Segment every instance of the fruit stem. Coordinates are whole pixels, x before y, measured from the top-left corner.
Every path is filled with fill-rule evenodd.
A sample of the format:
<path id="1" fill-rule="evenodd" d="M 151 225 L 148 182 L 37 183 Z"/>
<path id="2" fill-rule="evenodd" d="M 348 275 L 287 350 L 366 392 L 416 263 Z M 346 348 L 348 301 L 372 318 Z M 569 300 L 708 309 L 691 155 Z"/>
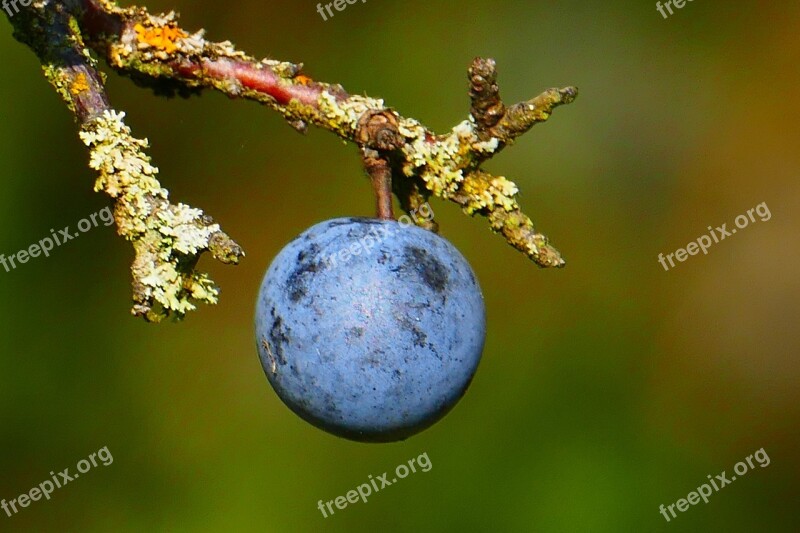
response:
<path id="1" fill-rule="evenodd" d="M 366 171 L 370 178 L 376 198 L 376 218 L 384 220 L 394 220 L 393 204 L 392 197 L 392 181 L 391 168 L 389 162 L 376 151 L 368 148 L 362 148 L 362 156 Z"/>

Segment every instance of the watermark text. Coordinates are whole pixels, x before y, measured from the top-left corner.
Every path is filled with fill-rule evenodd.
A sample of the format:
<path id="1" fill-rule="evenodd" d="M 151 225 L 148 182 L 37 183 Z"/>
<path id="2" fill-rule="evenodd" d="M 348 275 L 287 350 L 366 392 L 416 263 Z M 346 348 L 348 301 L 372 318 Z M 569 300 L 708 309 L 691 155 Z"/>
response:
<path id="1" fill-rule="evenodd" d="M 16 269 L 18 265 L 25 264 L 32 258 L 36 258 L 42 255 L 49 258 L 50 252 L 54 250 L 56 246 L 60 246 L 71 240 L 76 238 L 94 228 L 99 226 L 98 220 L 102 222 L 106 227 L 114 224 L 114 218 L 110 207 L 107 207 L 102 210 L 78 222 L 77 227 L 80 232 L 71 232 L 69 226 L 61 229 L 57 234 L 55 230 L 51 229 L 51 235 L 40 240 L 37 244 L 33 244 L 27 248 L 7 257 L 0 253 L 0 263 L 4 268 L 6 272 Z"/>
<path id="2" fill-rule="evenodd" d="M 736 233 L 738 229 L 745 229 L 749 224 L 757 221 L 755 215 L 757 214 L 760 221 L 765 222 L 771 220 L 771 213 L 765 201 L 753 208 L 747 210 L 746 214 L 739 215 L 734 219 L 735 228 L 728 229 L 726 223 L 713 229 L 708 225 L 709 233 L 700 237 L 686 246 L 666 255 L 661 252 L 658 256 L 658 260 L 666 272 L 676 266 L 674 259 L 679 262 L 683 262 L 690 256 L 697 255 L 701 250 L 705 256 L 708 254 L 708 250 L 712 245 L 720 242 Z"/>
<path id="3" fill-rule="evenodd" d="M 728 476 L 726 472 L 724 471 L 714 477 L 707 475 L 710 484 L 706 483 L 699 486 L 696 490 L 689 493 L 686 498 L 682 498 L 667 506 L 660 505 L 659 511 L 668 523 L 677 516 L 675 509 L 681 512 L 687 511 L 689 507 L 697 504 L 702 500 L 706 505 L 711 495 L 728 485 L 751 470 L 755 469 L 755 463 L 764 468 L 770 464 L 770 458 L 762 447 L 753 454 L 749 455 L 745 460 L 738 462 L 734 466 L 735 475 Z"/>
<path id="4" fill-rule="evenodd" d="M 369 481 L 360 485 L 356 489 L 348 491 L 345 495 L 339 496 L 329 501 L 325 502 L 318 500 L 318 507 L 324 518 L 335 513 L 334 506 L 339 510 L 343 510 L 350 504 L 354 504 L 360 501 L 367 503 L 367 498 L 371 495 L 391 485 L 413 473 L 417 473 L 417 466 L 423 472 L 428 472 L 432 469 L 432 464 L 426 452 L 415 458 L 410 459 L 407 464 L 404 463 L 397 466 L 394 472 L 395 477 L 390 480 L 388 471 L 374 479 L 372 475 L 368 475 Z"/>
<path id="5" fill-rule="evenodd" d="M 113 463 L 114 458 L 106 446 L 78 462 L 76 466 L 77 472 L 71 473 L 70 468 L 66 468 L 57 475 L 51 470 L 50 477 L 33 488 L 11 500 L 1 499 L 0 506 L 9 518 L 17 514 L 24 508 L 29 507 L 31 503 L 43 499 L 50 500 L 55 490 L 62 488 L 76 479 L 81 475 L 100 465 L 107 466 Z"/>

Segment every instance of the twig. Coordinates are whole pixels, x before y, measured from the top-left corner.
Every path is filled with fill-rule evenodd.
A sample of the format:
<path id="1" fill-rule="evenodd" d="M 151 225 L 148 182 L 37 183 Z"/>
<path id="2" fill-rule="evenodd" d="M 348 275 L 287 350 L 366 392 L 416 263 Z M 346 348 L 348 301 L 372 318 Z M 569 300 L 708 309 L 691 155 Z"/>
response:
<path id="1" fill-rule="evenodd" d="M 376 218 L 384 220 L 394 220 L 392 200 L 392 170 L 389 163 L 385 158 L 381 157 L 377 151 L 367 148 L 362 148 L 362 156 L 366 170 L 371 180 L 376 200 Z"/>
<path id="2" fill-rule="evenodd" d="M 194 309 L 197 302 L 216 303 L 219 290 L 206 275 L 194 270 L 200 255 L 207 251 L 224 263 L 235 263 L 244 255 L 242 249 L 224 233 L 215 222 L 201 211 L 182 204 L 170 204 L 167 193 L 156 178 L 158 171 L 144 152 L 148 141 L 135 138 L 123 121 L 124 115 L 110 107 L 101 76 L 83 41 L 69 2 L 38 1 L 12 18 L 16 37 L 34 50 L 44 66 L 45 75 L 74 114 L 80 125 L 80 137 L 90 149 L 90 166 L 99 173 L 94 190 L 106 192 L 114 201 L 118 233 L 132 242 L 136 255 L 132 266 L 134 314 L 156 322 L 171 314 L 179 318 Z"/>
<path id="3" fill-rule="evenodd" d="M 90 166 L 100 173 L 95 189 L 104 191 L 115 200 L 115 215 L 119 233 L 134 243 L 136 258 L 133 265 L 134 313 L 155 321 L 171 314 L 180 318 L 199 301 L 215 303 L 219 291 L 205 275 L 194 270 L 201 253 L 208 251 L 221 262 L 236 263 L 244 252 L 202 211 L 168 201 L 168 193 L 156 179 L 157 171 L 144 151 L 148 141 L 135 138 L 123 121 L 124 113 L 114 111 L 108 102 L 101 77 L 87 49 L 95 50 L 114 70 L 161 94 L 186 96 L 211 88 L 232 97 L 254 100 L 282 114 L 291 126 L 302 132 L 314 124 L 358 145 L 375 187 L 380 217 L 391 217 L 391 189 L 418 224 L 436 231 L 436 222 L 413 217 L 413 211 L 433 196 L 453 201 L 467 214 L 487 216 L 491 228 L 542 267 L 559 267 L 565 264 L 559 253 L 535 227 L 516 202 L 517 186 L 509 180 L 482 170 L 480 166 L 536 124 L 545 121 L 557 106 L 572 102 L 578 93 L 576 88 L 551 89 L 526 102 L 505 106 L 500 97 L 494 60 L 476 58 L 469 69 L 471 115 L 448 133 L 438 136 L 413 119 L 403 117 L 376 98 L 349 94 L 339 85 L 316 82 L 302 72 L 302 65 L 266 59 L 258 60 L 236 49 L 229 41 L 212 42 L 205 39 L 203 30 L 191 34 L 178 26 L 176 14 L 153 15 L 141 7 L 121 8 L 109 0 L 38 0 L 15 16 L 9 16 L 17 38 L 37 52 L 48 78 L 80 122 L 82 138 L 92 152 Z"/>
<path id="4" fill-rule="evenodd" d="M 82 25 L 93 47 L 116 70 L 158 90 L 186 94 L 203 89 L 215 89 L 231 97 L 255 100 L 281 113 L 291 125 L 302 131 L 312 123 L 360 146 L 381 144 L 381 140 L 364 131 L 366 116 L 392 117 L 399 139 L 390 139 L 389 143 L 400 141 L 392 155 L 395 183 L 399 176 L 424 187 L 394 186 L 395 193 L 414 194 L 415 198 L 399 196 L 402 205 L 421 203 L 427 194 L 454 201 L 469 215 L 479 214 L 487 217 L 493 230 L 503 235 L 509 243 L 543 267 L 563 267 L 564 261 L 545 236 L 534 231 L 532 222 L 521 210 L 516 200 L 518 190 L 515 184 L 501 176 L 494 176 L 480 169 L 481 163 L 492 157 L 537 123 L 546 121 L 556 107 L 572 102 L 577 96 L 577 88 L 550 89 L 531 100 L 506 107 L 500 99 L 496 83 L 496 69 L 494 60 L 475 58 L 470 69 L 471 116 L 447 134 L 437 136 L 414 119 L 401 117 L 380 99 L 350 94 L 339 85 L 317 82 L 302 73 L 303 65 L 266 59 L 258 60 L 238 50 L 228 41 L 216 43 L 205 39 L 203 30 L 191 34 L 179 27 L 174 13 L 156 16 L 139 7 L 122 9 L 109 0 L 82 0 L 85 10 Z"/>

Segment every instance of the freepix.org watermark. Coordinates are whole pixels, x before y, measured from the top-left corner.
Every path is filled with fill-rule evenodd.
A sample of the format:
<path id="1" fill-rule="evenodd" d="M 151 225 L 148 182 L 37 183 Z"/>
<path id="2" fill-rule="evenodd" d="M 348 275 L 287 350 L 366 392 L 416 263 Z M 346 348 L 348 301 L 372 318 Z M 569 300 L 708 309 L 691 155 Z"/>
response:
<path id="1" fill-rule="evenodd" d="M 749 224 L 757 221 L 755 214 L 759 217 L 760 221 L 765 222 L 771 220 L 771 213 L 765 201 L 753 208 L 747 210 L 746 214 L 739 215 L 735 218 L 734 223 L 736 227 L 729 230 L 726 223 L 713 229 L 708 225 L 709 234 L 700 237 L 686 246 L 666 255 L 661 252 L 658 256 L 658 260 L 666 272 L 675 265 L 673 258 L 680 262 L 684 262 L 688 257 L 696 255 L 701 251 L 707 255 L 709 249 L 712 245 L 720 242 L 736 233 L 738 229 L 745 229 Z"/>
<path id="2" fill-rule="evenodd" d="M 415 458 L 409 459 L 407 466 L 405 463 L 397 466 L 394 473 L 395 477 L 390 480 L 388 471 L 374 479 L 372 475 L 368 476 L 370 482 L 361 484 L 356 489 L 348 491 L 345 495 L 336 497 L 332 500 L 325 502 L 318 500 L 318 507 L 324 518 L 335 513 L 334 506 L 339 510 L 343 510 L 350 504 L 355 504 L 360 500 L 366 503 L 369 496 L 391 485 L 413 473 L 417 473 L 417 466 L 423 472 L 428 472 L 432 469 L 432 464 L 426 452 Z"/>
<path id="3" fill-rule="evenodd" d="M 9 17 L 12 17 L 20 11 L 18 4 L 24 7 L 28 7 L 32 4 L 33 0 L 2 0 L 2 9 L 7 13 Z"/>
<path id="4" fill-rule="evenodd" d="M 354 4 L 358 2 L 358 0 L 335 0 L 326 4 L 318 3 L 316 8 L 318 12 L 325 22 L 329 17 L 333 18 L 334 14 L 331 8 L 335 8 L 338 12 L 344 11 L 348 4 L 350 5 Z M 366 0 L 361 0 L 362 3 L 366 3 Z M 328 16 L 324 13 L 327 11 Z"/>
<path id="5" fill-rule="evenodd" d="M 656 9 L 662 16 L 665 19 L 674 14 L 672 7 L 679 9 L 681 9 L 685 6 L 687 1 L 691 2 L 694 0 L 667 0 L 663 6 L 660 1 L 656 2 Z M 669 14 L 668 16 L 665 11 L 665 7 Z"/>
<path id="6" fill-rule="evenodd" d="M 11 500 L 1 499 L 0 506 L 9 518 L 14 516 L 24 508 L 29 507 L 31 503 L 43 499 L 50 500 L 51 496 L 55 490 L 61 488 L 75 480 L 81 475 L 100 465 L 107 466 L 112 464 L 114 460 L 107 446 L 91 454 L 85 459 L 80 460 L 76 465 L 77 473 L 71 473 L 70 468 L 66 468 L 57 475 L 51 471 L 50 478 L 42 482 L 33 488 Z"/>
<path id="7" fill-rule="evenodd" d="M 738 462 L 734 466 L 735 475 L 728 477 L 725 471 L 712 478 L 711 474 L 707 476 L 710 484 L 705 483 L 696 488 L 698 489 L 689 493 L 686 498 L 681 498 L 676 502 L 665 507 L 663 504 L 659 507 L 659 511 L 663 516 L 667 522 L 676 517 L 675 508 L 680 512 L 686 512 L 691 505 L 695 505 L 699 503 L 701 499 L 707 504 L 709 496 L 736 480 L 737 476 L 742 477 L 750 470 L 755 469 L 754 459 L 760 467 L 765 468 L 770 464 L 770 458 L 762 447 L 753 454 L 749 455 L 745 460 Z"/>
<path id="8" fill-rule="evenodd" d="M 82 219 L 77 225 L 79 232 L 71 232 L 69 225 L 57 233 L 51 228 L 51 235 L 42 239 L 37 243 L 8 257 L 0 253 L 0 263 L 4 268 L 6 272 L 16 269 L 18 265 L 25 264 L 32 258 L 36 258 L 42 255 L 49 257 L 50 253 L 56 246 L 60 246 L 71 240 L 76 238 L 94 228 L 99 226 L 98 218 L 106 227 L 114 224 L 114 218 L 110 207 L 107 207 L 97 213 L 94 213 L 85 219 Z"/>

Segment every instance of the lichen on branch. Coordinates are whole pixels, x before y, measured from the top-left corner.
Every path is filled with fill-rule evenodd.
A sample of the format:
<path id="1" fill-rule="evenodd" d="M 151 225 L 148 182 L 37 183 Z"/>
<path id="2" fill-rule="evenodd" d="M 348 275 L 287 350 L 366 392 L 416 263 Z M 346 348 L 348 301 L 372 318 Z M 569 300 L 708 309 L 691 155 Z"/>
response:
<path id="1" fill-rule="evenodd" d="M 198 302 L 215 304 L 220 290 L 206 275 L 194 269 L 200 254 L 210 250 L 215 258 L 224 263 L 236 263 L 244 254 L 240 247 L 221 231 L 220 227 L 201 211 L 183 204 L 172 205 L 168 200 L 168 191 L 162 187 L 156 177 L 158 171 L 144 151 L 148 145 L 147 141 L 134 138 L 129 127 L 123 123 L 124 113 L 107 111 L 102 115 L 86 123 L 81 127 L 80 137 L 90 150 L 90 167 L 99 173 L 95 186 L 95 191 L 104 191 L 115 200 L 115 217 L 119 234 L 134 244 L 136 255 L 132 268 L 134 293 L 134 314 L 143 316 L 150 321 L 157 321 L 170 314 L 180 317 L 195 309 Z"/>
<path id="2" fill-rule="evenodd" d="M 216 303 L 220 291 L 209 278 L 195 269 L 200 256 L 207 251 L 223 263 L 235 263 L 244 255 L 242 249 L 224 233 L 214 221 L 200 210 L 181 204 L 170 204 L 167 191 L 157 179 L 158 170 L 145 152 L 148 141 L 135 138 L 123 120 L 125 114 L 111 109 L 103 83 L 103 79 L 83 42 L 74 11 L 69 9 L 68 2 L 40 1 L 13 19 L 16 37 L 30 46 L 38 55 L 47 78 L 74 114 L 80 125 L 80 138 L 90 150 L 89 166 L 98 173 L 94 190 L 105 193 L 114 201 L 117 232 L 132 243 L 136 254 L 132 267 L 133 313 L 150 321 L 158 321 L 170 315 L 179 319 L 201 302 Z"/>
<path id="3" fill-rule="evenodd" d="M 303 72 L 302 64 L 254 58 L 236 49 L 230 41 L 208 41 L 203 30 L 191 32 L 180 27 L 175 12 L 155 16 L 142 7 L 122 8 L 110 0 L 36 0 L 25 13 L 11 18 L 16 37 L 38 53 L 48 78 L 81 123 L 81 137 L 90 149 L 90 166 L 100 173 L 95 188 L 114 198 L 118 232 L 133 243 L 137 255 L 133 265 L 134 313 L 154 321 L 169 315 L 181 317 L 199 302 L 216 303 L 219 291 L 206 275 L 194 270 L 201 253 L 208 251 L 223 263 L 236 263 L 244 252 L 202 211 L 180 204 L 171 204 L 146 153 L 147 141 L 134 138 L 123 120 L 124 114 L 111 108 L 103 87 L 103 79 L 87 49 L 92 48 L 111 68 L 160 94 L 188 96 L 210 88 L 232 97 L 254 100 L 280 113 L 294 129 L 304 133 L 309 125 L 317 126 L 357 145 L 378 192 L 379 215 L 391 216 L 390 189 L 417 224 L 436 231 L 437 222 L 413 216 L 416 209 L 432 196 L 455 202 L 467 214 L 487 217 L 490 228 L 541 267 L 563 267 L 561 255 L 534 226 L 517 201 L 518 187 L 504 176 L 495 176 L 480 166 L 536 124 L 546 121 L 555 108 L 575 100 L 577 88 L 550 89 L 531 100 L 508 106 L 500 99 L 495 61 L 476 57 L 469 70 L 470 115 L 446 134 L 437 135 L 413 118 L 403 117 L 378 98 L 350 94 L 339 85 L 315 81 Z"/>

